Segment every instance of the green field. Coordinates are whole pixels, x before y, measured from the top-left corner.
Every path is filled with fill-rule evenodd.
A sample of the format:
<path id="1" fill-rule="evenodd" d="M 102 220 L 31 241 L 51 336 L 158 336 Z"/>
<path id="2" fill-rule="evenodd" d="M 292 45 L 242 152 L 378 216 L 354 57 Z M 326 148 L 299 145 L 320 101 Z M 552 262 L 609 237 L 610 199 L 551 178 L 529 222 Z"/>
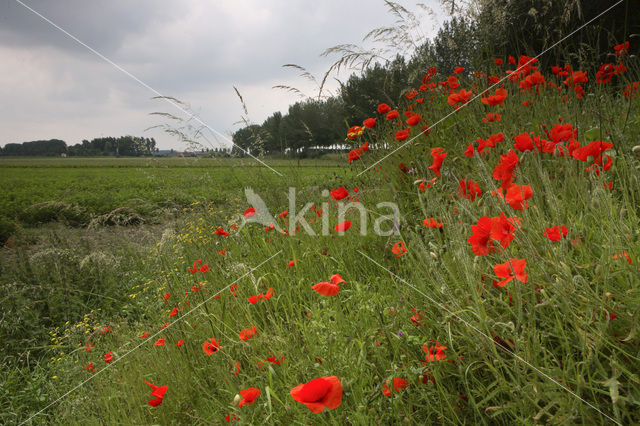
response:
<path id="1" fill-rule="evenodd" d="M 345 178 L 350 172 L 345 165 L 334 160 L 267 160 L 268 164 L 287 178 L 283 178 L 252 159 L 172 158 L 0 158 L 0 186 L 8 189 L 0 192 L 0 217 L 15 219 L 20 223 L 31 226 L 58 220 L 77 226 L 86 226 L 93 220 L 120 208 L 126 208 L 126 213 L 138 215 L 139 221 L 156 222 L 164 216 L 174 214 L 194 202 L 211 203 L 215 205 L 227 205 L 232 199 L 241 198 L 244 187 L 253 186 L 259 189 L 286 187 L 287 180 L 293 178 L 304 185 L 328 179 Z"/>

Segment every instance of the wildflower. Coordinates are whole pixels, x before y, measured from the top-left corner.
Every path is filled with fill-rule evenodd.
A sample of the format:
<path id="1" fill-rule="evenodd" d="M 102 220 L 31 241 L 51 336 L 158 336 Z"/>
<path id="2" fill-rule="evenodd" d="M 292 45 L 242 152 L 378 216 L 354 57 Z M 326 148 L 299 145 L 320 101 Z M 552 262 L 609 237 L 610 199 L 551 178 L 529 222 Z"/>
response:
<path id="1" fill-rule="evenodd" d="M 426 354 L 425 359 L 428 362 L 438 361 L 442 360 L 446 358 L 446 355 L 443 350 L 448 348 L 442 345 L 436 340 L 435 342 L 435 346 L 431 346 L 426 345 L 426 344 L 422 346 L 423 350 Z"/>
<path id="2" fill-rule="evenodd" d="M 295 260 L 290 260 L 286 265 L 286 267 L 293 267 L 295 264 Z"/>
<path id="3" fill-rule="evenodd" d="M 162 402 L 168 388 L 168 385 L 161 386 L 159 387 L 152 384 L 145 380 L 145 383 L 152 388 L 151 396 L 156 397 L 148 401 L 148 404 L 154 407 L 159 406 Z"/>
<path id="4" fill-rule="evenodd" d="M 294 400 L 303 404 L 313 413 L 321 413 L 325 408 L 330 409 L 334 409 L 340 406 L 342 399 L 342 386 L 340 380 L 335 376 L 325 376 L 311 380 L 305 384 L 301 384 L 291 389 L 290 393 Z"/>
<path id="5" fill-rule="evenodd" d="M 555 227 L 545 228 L 545 235 L 549 240 L 554 241 L 558 241 L 560 240 L 567 235 L 569 229 L 565 226 L 553 226 Z"/>
<path id="6" fill-rule="evenodd" d="M 155 343 L 154 341 L 154 346 L 164 346 L 165 344 L 165 338 L 162 338 L 158 339 Z"/>
<path id="7" fill-rule="evenodd" d="M 502 264 L 495 265 L 493 269 L 495 274 L 502 279 L 500 282 L 494 281 L 493 284 L 496 287 L 502 287 L 512 280 L 515 279 L 524 283 L 528 282 L 528 277 L 524 270 L 526 263 L 526 259 L 510 259 L 509 261 Z"/>
<path id="8" fill-rule="evenodd" d="M 113 360 L 113 356 L 112 352 L 108 352 L 105 356 L 105 363 L 111 363 Z"/>
<path id="9" fill-rule="evenodd" d="M 142 338 L 147 338 L 149 334 L 148 331 L 146 331 L 138 337 Z"/>
<path id="10" fill-rule="evenodd" d="M 340 287 L 337 282 L 332 282 L 335 280 L 331 280 L 331 282 L 321 282 L 312 286 L 313 290 L 324 296 L 333 296 L 339 293 Z"/>
<path id="11" fill-rule="evenodd" d="M 240 409 L 244 405 L 250 405 L 254 403 L 255 399 L 257 399 L 261 393 L 259 389 L 252 387 L 240 391 L 240 395 L 242 396 L 242 400 L 239 401 L 238 406 Z"/>
<path id="12" fill-rule="evenodd" d="M 627 263 L 630 265 L 632 264 L 632 260 L 631 259 L 626 251 L 624 251 L 619 254 L 615 254 L 613 255 L 613 259 L 615 259 L 619 258 L 622 260 L 626 259 Z"/>
<path id="13" fill-rule="evenodd" d="M 520 159 L 518 157 L 514 150 L 510 150 L 506 155 L 500 155 L 500 161 L 498 165 L 494 168 L 492 175 L 494 179 L 502 181 L 501 188 L 506 189 L 512 184 L 516 168 Z"/>
<path id="14" fill-rule="evenodd" d="M 214 234 L 217 235 L 226 236 L 231 235 L 228 232 L 224 231 L 225 230 L 221 227 L 219 227 L 215 232 Z"/>
<path id="15" fill-rule="evenodd" d="M 501 115 L 497 113 L 487 113 L 487 115 L 481 120 L 485 123 L 492 122 L 497 122 L 501 121 Z"/>
<path id="16" fill-rule="evenodd" d="M 334 228 L 335 230 L 339 232 L 343 232 L 347 230 L 351 227 L 351 221 L 348 220 L 337 224 Z"/>
<path id="17" fill-rule="evenodd" d="M 396 110 L 392 110 L 388 112 L 385 117 L 385 120 L 391 120 L 396 118 L 399 116 L 399 112 Z"/>
<path id="18" fill-rule="evenodd" d="M 179 311 L 178 312 L 178 308 L 174 308 L 171 312 L 169 316 L 169 317 L 173 317 L 177 315 Z"/>
<path id="19" fill-rule="evenodd" d="M 95 372 L 96 370 L 96 369 L 93 364 L 94 363 L 90 363 L 86 365 L 85 365 L 84 369 L 91 372 Z"/>
<path id="20" fill-rule="evenodd" d="M 439 147 L 431 148 L 431 155 L 433 160 L 432 165 L 428 168 L 436 174 L 436 176 L 441 177 L 441 172 L 440 170 L 442 166 L 443 162 L 447 155 L 447 153 L 443 152 L 443 149 Z"/>
<path id="21" fill-rule="evenodd" d="M 338 201 L 345 198 L 349 195 L 347 190 L 346 190 L 344 186 L 339 187 L 341 188 L 337 188 L 330 191 L 331 196 L 334 200 Z"/>
<path id="22" fill-rule="evenodd" d="M 473 94 L 472 91 L 468 91 L 462 88 L 459 92 L 452 91 L 448 98 L 448 104 L 451 106 L 457 106 L 458 103 L 466 104 L 465 103 L 470 100 Z"/>
<path id="23" fill-rule="evenodd" d="M 533 193 L 532 189 L 530 185 L 522 185 L 512 184 L 506 191 L 505 199 L 509 204 L 513 208 L 517 210 L 521 210 L 528 207 L 527 199 L 531 198 Z"/>
<path id="24" fill-rule="evenodd" d="M 209 356 L 215 353 L 221 348 L 218 341 L 214 338 L 210 338 L 210 339 L 205 341 L 203 344 L 203 351 Z"/>
<path id="25" fill-rule="evenodd" d="M 614 46 L 615 56 L 620 56 L 624 55 L 628 53 L 629 45 L 629 41 L 626 41 L 618 45 Z"/>
<path id="26" fill-rule="evenodd" d="M 462 179 L 459 183 L 459 187 L 458 196 L 462 197 L 471 201 L 475 200 L 476 196 L 481 196 L 482 192 L 478 184 L 470 179 L 466 180 Z"/>
<path id="27" fill-rule="evenodd" d="M 502 105 L 504 101 L 508 95 L 508 92 L 503 88 L 497 88 L 494 95 L 491 95 L 485 98 L 481 98 L 481 102 L 486 105 L 491 106 Z"/>
<path id="28" fill-rule="evenodd" d="M 369 129 L 373 128 L 375 125 L 376 119 L 374 118 L 369 118 L 365 120 L 364 119 L 363 124 L 364 126 Z"/>
<path id="29" fill-rule="evenodd" d="M 391 111 L 391 107 L 388 105 L 384 103 L 382 103 L 378 105 L 377 109 L 378 113 L 383 114 L 387 113 L 387 112 Z"/>
<path id="30" fill-rule="evenodd" d="M 410 126 L 414 126 L 418 124 L 422 119 L 421 115 L 416 113 L 417 114 L 412 114 L 406 121 L 406 123 Z"/>
<path id="31" fill-rule="evenodd" d="M 256 326 L 252 326 L 252 327 L 244 329 L 240 331 L 239 336 L 240 340 L 246 341 L 253 337 L 257 334 Z"/>
<path id="32" fill-rule="evenodd" d="M 402 141 L 406 139 L 410 136 L 410 130 L 408 129 L 404 129 L 397 131 L 393 140 Z"/>
<path id="33" fill-rule="evenodd" d="M 407 249 L 403 241 L 398 241 L 393 245 L 392 249 L 392 253 L 396 254 L 397 259 L 398 258 L 404 255 L 407 251 Z"/>
<path id="34" fill-rule="evenodd" d="M 245 218 L 250 218 L 254 216 L 256 212 L 255 208 L 251 207 L 245 210 L 243 214 Z"/>
<path id="35" fill-rule="evenodd" d="M 408 381 L 404 379 L 399 377 L 395 377 L 392 382 L 394 391 L 396 392 L 408 386 Z M 387 381 L 385 381 L 382 391 L 385 396 L 389 397 L 391 396 L 391 392 L 389 387 L 387 383 Z"/>
<path id="36" fill-rule="evenodd" d="M 444 223 L 439 222 L 434 218 L 427 218 L 423 220 L 423 222 L 424 226 L 428 228 L 442 228 L 443 224 Z"/>
<path id="37" fill-rule="evenodd" d="M 86 352 L 90 352 L 91 351 L 95 348 L 92 342 L 88 342 L 83 349 L 85 353 Z"/>

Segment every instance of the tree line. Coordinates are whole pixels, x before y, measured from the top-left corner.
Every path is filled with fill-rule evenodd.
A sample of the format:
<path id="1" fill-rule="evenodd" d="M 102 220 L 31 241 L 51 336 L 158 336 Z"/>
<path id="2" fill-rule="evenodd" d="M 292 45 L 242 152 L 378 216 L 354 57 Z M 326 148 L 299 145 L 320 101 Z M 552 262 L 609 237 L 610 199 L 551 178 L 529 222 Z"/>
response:
<path id="1" fill-rule="evenodd" d="M 127 135 L 119 137 L 105 137 L 95 138 L 91 140 L 84 140 L 80 143 L 68 146 L 65 141 L 56 139 L 32 141 L 20 143 L 9 143 L 0 149 L 0 155 L 5 156 L 59 156 L 63 155 L 74 156 L 141 156 L 152 155 L 157 151 L 155 139 Z"/>
<path id="2" fill-rule="evenodd" d="M 361 72 L 352 74 L 334 96 L 309 98 L 291 105 L 286 113 L 275 112 L 261 124 L 248 125 L 233 133 L 234 155 L 284 155 L 306 156 L 323 149 L 344 148 L 346 131 L 350 126 L 361 125 L 363 120 L 371 116 L 379 103 L 398 104 L 406 91 L 419 85 L 427 69 L 435 66 L 440 76 L 450 76 L 456 67 L 464 67 L 466 76 L 475 71 L 487 72 L 494 59 L 523 54 L 533 57 L 552 47 L 539 61 L 543 68 L 552 65 L 570 63 L 575 67 L 592 70 L 603 63 L 614 61 L 609 57 L 613 45 L 629 38 L 629 34 L 640 33 L 640 22 L 633 11 L 640 9 L 640 0 L 629 0 L 599 17 L 590 25 L 556 46 L 554 44 L 611 6 L 613 2 L 606 0 L 523 0 L 516 2 L 505 0 L 467 0 L 465 12 L 455 13 L 461 1 L 442 0 L 443 8 L 449 8 L 454 16 L 443 24 L 435 37 L 413 47 L 411 55 L 397 55 L 391 60 L 382 60 L 373 52 L 369 57 L 357 50 L 340 45 L 335 51 L 342 54 L 336 65 L 341 66 L 366 63 Z M 403 40 L 397 28 L 383 28 L 371 33 L 386 41 Z M 413 16 L 399 4 L 387 2 L 395 15 L 406 19 L 404 28 L 410 27 Z M 638 53 L 638 42 L 632 44 L 630 53 Z M 404 45 L 399 41 L 397 51 L 405 53 Z"/>

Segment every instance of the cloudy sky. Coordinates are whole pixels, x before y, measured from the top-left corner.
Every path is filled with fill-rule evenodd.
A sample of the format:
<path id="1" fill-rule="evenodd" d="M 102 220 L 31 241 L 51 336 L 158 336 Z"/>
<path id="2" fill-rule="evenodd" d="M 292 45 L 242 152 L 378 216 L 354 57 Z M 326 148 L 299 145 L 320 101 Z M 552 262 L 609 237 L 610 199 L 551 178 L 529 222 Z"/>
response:
<path id="1" fill-rule="evenodd" d="M 319 78 L 335 58 L 320 58 L 320 53 L 329 47 L 344 43 L 362 44 L 362 39 L 372 28 L 394 25 L 394 20 L 383 0 L 325 0 L 317 1 L 253 0 L 219 1 L 197 0 L 115 0 L 103 1 L 71 0 L 0 0 L 0 147 L 7 143 L 56 138 L 65 140 L 69 145 L 100 136 L 138 135 L 155 138 L 160 149 L 184 149 L 185 145 L 158 129 L 144 131 L 149 127 L 167 122 L 150 112 L 159 111 L 185 116 L 166 101 L 150 99 L 158 92 L 187 102 L 202 121 L 221 134 L 228 135 L 241 126 L 237 123 L 243 115 L 242 106 L 233 89 L 237 87 L 245 100 L 251 122 L 260 123 L 274 111 L 286 112 L 288 106 L 300 99 L 297 95 L 271 87 L 281 84 L 294 86 L 311 95 L 314 86 L 292 69 L 283 68 L 282 64 L 299 63 Z M 430 38 L 447 17 L 438 0 L 422 1 L 434 11 L 433 16 L 421 12 L 421 32 Z M 399 1 L 409 9 L 418 12 L 414 2 Z M 88 47 L 112 61 L 116 66 L 107 62 Z M 64 33 L 61 29 L 76 37 L 85 47 Z M 345 80 L 349 75 L 344 73 L 337 77 Z M 218 136 L 218 144 L 227 143 Z M 213 135 L 208 138 L 216 145 Z"/>

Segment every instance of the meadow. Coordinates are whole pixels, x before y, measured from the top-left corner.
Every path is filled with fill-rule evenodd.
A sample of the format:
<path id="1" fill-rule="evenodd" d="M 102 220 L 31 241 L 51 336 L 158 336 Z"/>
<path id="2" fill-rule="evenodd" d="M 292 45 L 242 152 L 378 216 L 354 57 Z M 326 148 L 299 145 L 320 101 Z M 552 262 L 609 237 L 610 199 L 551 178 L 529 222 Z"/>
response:
<path id="1" fill-rule="evenodd" d="M 15 169 L 3 168 L 1 180 L 23 194 L 3 195 L 14 217 L 24 222 L 30 192 L 34 202 L 45 202 L 48 194 L 86 209 L 93 219 L 139 198 L 157 209 L 139 213 L 150 226 L 167 199 L 182 210 L 176 222 L 143 238 L 132 230 L 133 223 L 81 222 L 86 257 L 71 256 L 69 251 L 29 258 L 27 276 L 41 288 L 48 275 L 63 306 L 77 283 L 84 283 L 83 291 L 111 296 L 115 301 L 84 299 L 68 322 L 49 329 L 48 361 L 26 362 L 18 375 L 3 371 L 3 422 L 71 424 L 218 424 L 226 423 L 311 424 L 632 424 L 640 421 L 640 352 L 638 331 L 640 299 L 640 160 L 637 82 L 638 65 L 622 57 L 627 67 L 610 85 L 567 65 L 548 70 L 521 55 L 505 74 L 508 57 L 487 66 L 488 73 L 441 75 L 434 68 L 395 105 L 380 104 L 369 119 L 345 132 L 355 147 L 339 164 L 304 168 L 278 165 L 282 178 L 268 169 L 233 165 L 175 167 L 135 166 L 122 170 L 115 159 L 97 175 L 92 168 L 43 167 L 43 174 L 16 159 Z M 250 223 L 257 213 L 244 197 L 243 188 L 252 187 L 264 201 L 273 223 Z M 296 187 L 296 212 L 311 202 L 301 221 L 293 222 L 288 187 Z M 19 325 L 28 320 L 28 309 L 10 311 Z M 19 284 L 3 285 L 3 300 L 17 294 Z M 93 175 L 98 189 L 83 184 Z M 57 241 L 48 248 L 71 250 Z M 488 88 L 481 101 L 471 98 Z M 397 206 L 398 215 L 381 203 Z M 91 304 L 103 304 L 99 313 Z"/>

